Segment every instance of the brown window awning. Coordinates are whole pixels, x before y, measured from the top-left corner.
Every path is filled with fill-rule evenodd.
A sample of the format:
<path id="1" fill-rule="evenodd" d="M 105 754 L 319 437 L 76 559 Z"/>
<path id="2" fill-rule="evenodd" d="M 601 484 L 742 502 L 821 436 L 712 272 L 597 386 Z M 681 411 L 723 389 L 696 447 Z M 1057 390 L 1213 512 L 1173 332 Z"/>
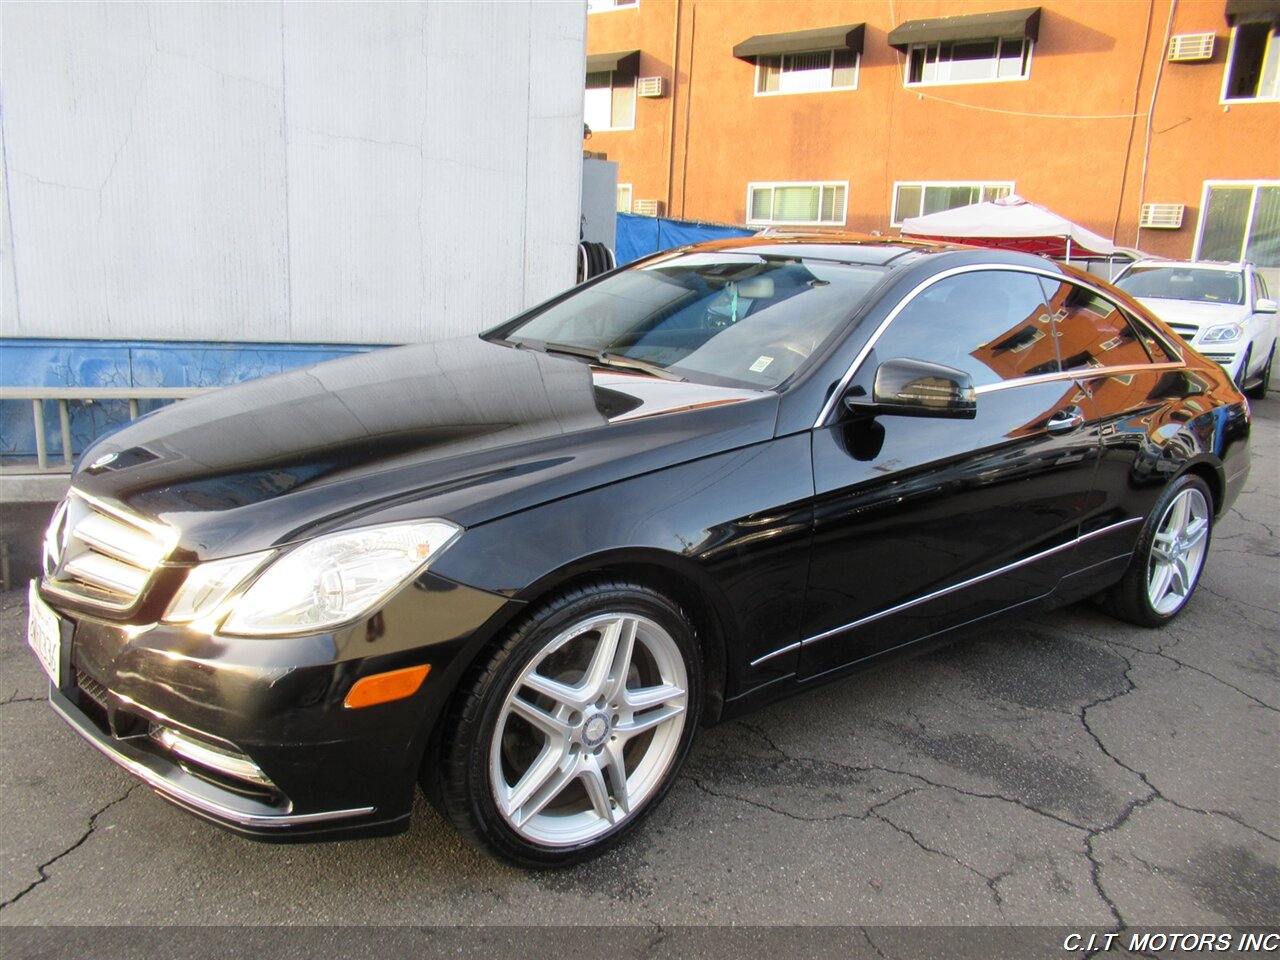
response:
<path id="1" fill-rule="evenodd" d="M 860 54 L 863 46 L 865 24 L 857 23 L 791 32 L 753 36 L 733 47 L 733 57 L 753 62 L 757 57 L 782 54 L 801 53 L 848 48 Z"/>
<path id="2" fill-rule="evenodd" d="M 586 62 L 586 73 L 613 71 L 633 76 L 638 75 L 640 51 L 636 50 L 588 55 Z"/>
<path id="3" fill-rule="evenodd" d="M 1226 18 L 1229 24 L 1234 25 L 1244 22 L 1253 22 L 1280 21 L 1280 0 L 1227 0 L 1225 8 Z"/>
<path id="4" fill-rule="evenodd" d="M 974 40 L 1001 37 L 1024 36 L 1033 40 L 1037 38 L 1040 15 L 1040 7 L 1015 10 L 906 21 L 888 34 L 888 45 L 904 51 L 914 43 L 934 43 L 942 41 Z"/>

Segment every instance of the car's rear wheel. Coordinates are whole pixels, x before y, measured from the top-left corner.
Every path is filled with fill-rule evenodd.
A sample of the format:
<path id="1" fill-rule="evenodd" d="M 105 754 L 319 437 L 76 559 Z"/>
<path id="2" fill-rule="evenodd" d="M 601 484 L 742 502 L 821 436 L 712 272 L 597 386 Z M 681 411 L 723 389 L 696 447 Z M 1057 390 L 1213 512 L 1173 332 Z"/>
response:
<path id="1" fill-rule="evenodd" d="M 1275 344 L 1273 344 L 1266 363 L 1261 373 L 1260 381 L 1254 386 L 1245 390 L 1245 395 L 1252 399 L 1265 399 L 1268 392 L 1275 354 Z"/>
<path id="2" fill-rule="evenodd" d="M 574 863 L 601 853 L 637 825 L 669 788 L 686 755 L 701 713 L 702 669 L 697 641 L 686 617 L 674 602 L 645 586 L 611 581 L 577 589 L 539 607 L 523 620 L 472 675 L 448 723 L 443 740 L 439 798 L 445 812 L 462 833 L 505 858 L 525 866 L 554 866 Z"/>
<path id="3" fill-rule="evenodd" d="M 1202 573 L 1211 537 L 1213 519 L 1211 494 L 1203 480 L 1193 474 L 1185 474 L 1171 484 L 1152 512 L 1140 536 L 1133 559 L 1124 577 L 1104 598 L 1104 606 L 1116 617 L 1141 626 L 1157 627 L 1174 618 L 1187 604 Z"/>

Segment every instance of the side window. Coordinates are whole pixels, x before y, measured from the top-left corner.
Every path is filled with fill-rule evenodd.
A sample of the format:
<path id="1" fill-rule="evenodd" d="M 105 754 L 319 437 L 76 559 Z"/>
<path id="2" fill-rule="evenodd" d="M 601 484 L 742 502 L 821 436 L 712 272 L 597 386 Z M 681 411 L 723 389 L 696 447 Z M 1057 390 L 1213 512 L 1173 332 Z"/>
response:
<path id="1" fill-rule="evenodd" d="M 943 364 L 969 372 L 976 387 L 1061 370 L 1049 315 L 1038 280 L 1033 275 L 1012 271 L 986 270 L 949 277 L 926 288 L 905 307 L 875 345 L 877 362 L 895 358 L 911 358 Z"/>
<path id="2" fill-rule="evenodd" d="M 1124 311 L 1108 299 L 1088 288 L 1072 283 L 1043 278 L 1046 298 L 1053 313 L 1055 333 L 1064 369 L 1069 370 L 1147 364 L 1152 361 L 1143 339 L 1150 339 L 1158 350 L 1159 345 L 1149 333 L 1132 323 Z M 1158 360 L 1169 359 L 1161 349 L 1154 357 Z"/>

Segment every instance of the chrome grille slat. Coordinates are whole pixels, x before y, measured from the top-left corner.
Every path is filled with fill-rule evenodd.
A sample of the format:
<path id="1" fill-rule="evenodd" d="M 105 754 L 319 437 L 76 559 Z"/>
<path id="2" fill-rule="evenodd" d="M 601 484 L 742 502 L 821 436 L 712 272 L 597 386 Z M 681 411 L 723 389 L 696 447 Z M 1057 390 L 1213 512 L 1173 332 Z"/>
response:
<path id="1" fill-rule="evenodd" d="M 93 513 L 86 516 L 75 528 L 72 535 L 97 551 L 131 566 L 147 570 L 152 570 L 162 557 L 163 545 L 142 531 L 101 513 Z"/>
<path id="2" fill-rule="evenodd" d="M 133 606 L 146 588 L 152 575 L 174 545 L 166 527 L 140 518 L 133 518 L 123 509 L 97 501 L 73 490 L 57 513 L 46 538 L 46 590 L 113 611 L 123 611 Z"/>
<path id="3" fill-rule="evenodd" d="M 107 591 L 130 596 L 137 596 L 145 586 L 149 576 L 149 571 L 124 563 L 102 553 L 87 552 L 65 563 L 63 573 L 75 579 L 82 580 Z"/>

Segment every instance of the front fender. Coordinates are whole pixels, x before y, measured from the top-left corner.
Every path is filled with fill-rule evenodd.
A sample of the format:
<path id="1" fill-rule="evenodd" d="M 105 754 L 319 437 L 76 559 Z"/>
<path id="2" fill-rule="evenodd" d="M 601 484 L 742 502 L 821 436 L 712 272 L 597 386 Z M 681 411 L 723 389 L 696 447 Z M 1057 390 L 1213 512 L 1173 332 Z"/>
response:
<path id="1" fill-rule="evenodd" d="M 545 504 L 469 529 L 433 567 L 435 573 L 473 587 L 530 604 L 563 588 L 568 582 L 602 571 L 651 569 L 693 593 L 716 614 L 725 635 L 729 696 L 737 690 L 736 666 L 798 638 L 812 523 L 812 479 L 808 433 L 781 438 L 686 463 Z"/>

